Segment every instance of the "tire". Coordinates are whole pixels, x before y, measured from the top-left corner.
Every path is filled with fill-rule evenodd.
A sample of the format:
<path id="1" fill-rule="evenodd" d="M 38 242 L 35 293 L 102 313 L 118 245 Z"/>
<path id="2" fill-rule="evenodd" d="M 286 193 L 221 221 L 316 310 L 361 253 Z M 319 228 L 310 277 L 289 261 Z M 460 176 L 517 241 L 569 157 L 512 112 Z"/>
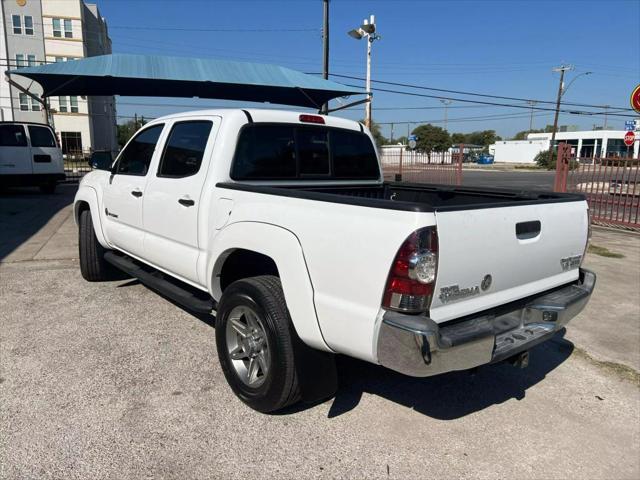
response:
<path id="1" fill-rule="evenodd" d="M 90 210 L 86 209 L 80 213 L 79 226 L 79 254 L 81 275 L 84 279 L 91 282 L 104 281 L 115 278 L 117 272 L 113 266 L 104 260 L 104 254 L 106 250 L 98 241 L 96 237 L 92 221 Z"/>
<path id="2" fill-rule="evenodd" d="M 45 194 L 52 194 L 56 191 L 57 183 L 55 182 L 47 182 L 49 183 L 41 184 L 39 187 L 41 192 Z"/>
<path id="3" fill-rule="evenodd" d="M 298 340 L 292 325 L 279 278 L 274 276 L 258 276 L 233 282 L 225 291 L 218 306 L 216 322 L 216 342 L 219 360 L 226 379 L 235 394 L 251 408 L 264 413 L 274 412 L 294 403 L 300 399 L 300 392 L 295 365 L 294 350 L 294 342 Z M 254 332 L 244 337 L 238 330 L 238 324 L 246 324 L 247 328 L 242 328 L 245 334 Z M 251 355 L 255 355 L 252 359 L 256 375 L 252 375 Z"/>

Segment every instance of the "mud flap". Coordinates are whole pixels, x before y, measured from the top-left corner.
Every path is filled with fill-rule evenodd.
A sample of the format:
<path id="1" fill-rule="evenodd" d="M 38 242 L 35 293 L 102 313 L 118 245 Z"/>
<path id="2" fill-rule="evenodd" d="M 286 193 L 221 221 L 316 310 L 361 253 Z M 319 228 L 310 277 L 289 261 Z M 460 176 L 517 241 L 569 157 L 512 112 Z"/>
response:
<path id="1" fill-rule="evenodd" d="M 334 354 L 314 349 L 303 343 L 296 334 L 294 344 L 294 351 L 297 375 L 300 389 L 301 400 L 306 403 L 315 403 L 335 396 L 338 386 L 337 372 L 335 358 Z"/>

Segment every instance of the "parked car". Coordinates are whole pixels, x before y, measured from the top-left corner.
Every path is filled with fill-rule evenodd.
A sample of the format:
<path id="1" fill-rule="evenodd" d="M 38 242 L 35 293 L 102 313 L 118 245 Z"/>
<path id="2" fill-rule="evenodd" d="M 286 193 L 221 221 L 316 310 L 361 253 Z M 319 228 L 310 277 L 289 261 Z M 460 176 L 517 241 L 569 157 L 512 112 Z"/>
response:
<path id="1" fill-rule="evenodd" d="M 259 412 L 275 411 L 300 400 L 317 400 L 334 394 L 336 387 L 334 354 L 344 354 L 381 365 L 411 376 L 428 376 L 507 360 L 523 366 L 531 347 L 550 338 L 584 308 L 594 288 L 595 274 L 581 268 L 588 237 L 589 216 L 583 195 L 384 182 L 372 135 L 359 123 L 335 117 L 266 110 L 213 110 L 172 115 L 149 122 L 128 142 L 109 171 L 95 170 L 82 178 L 73 208 L 79 228 L 80 271 L 88 282 L 111 279 L 112 267 L 122 270 L 176 302 L 196 312 L 216 312 L 217 354 L 228 383 L 240 399 Z"/>
<path id="2" fill-rule="evenodd" d="M 44 124 L 17 122 L 0 122 L 0 186 L 39 186 L 44 193 L 54 193 L 57 183 L 65 179 L 63 156 L 61 151 L 57 144 L 55 134 L 50 126 Z"/>

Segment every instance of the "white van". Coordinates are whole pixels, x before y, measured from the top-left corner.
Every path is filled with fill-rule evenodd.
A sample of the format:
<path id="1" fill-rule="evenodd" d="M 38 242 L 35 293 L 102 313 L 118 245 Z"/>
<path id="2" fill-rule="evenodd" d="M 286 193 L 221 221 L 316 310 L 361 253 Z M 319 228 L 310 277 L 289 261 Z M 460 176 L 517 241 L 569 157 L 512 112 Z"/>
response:
<path id="1" fill-rule="evenodd" d="M 58 147 L 54 132 L 50 126 L 43 124 L 20 122 L 0 122 L 0 186 L 39 186 L 43 193 L 53 193 L 58 182 L 65 179 L 63 156 L 61 149 Z"/>

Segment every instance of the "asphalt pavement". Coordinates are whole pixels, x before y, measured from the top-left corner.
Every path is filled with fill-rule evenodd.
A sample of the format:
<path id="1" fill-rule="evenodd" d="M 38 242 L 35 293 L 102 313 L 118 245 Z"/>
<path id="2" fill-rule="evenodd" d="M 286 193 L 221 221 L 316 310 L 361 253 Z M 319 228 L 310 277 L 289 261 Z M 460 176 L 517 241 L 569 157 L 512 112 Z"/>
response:
<path id="1" fill-rule="evenodd" d="M 567 332 L 534 349 L 527 370 L 501 364 L 424 379 L 409 378 L 377 366 L 339 356 L 338 361 L 340 387 L 336 397 L 315 405 L 299 405 L 277 415 L 262 415 L 246 407 L 230 392 L 216 358 L 214 317 L 192 315 L 133 280 L 99 283 L 85 283 L 78 270 L 76 233 L 69 205 L 74 190 L 64 186 L 59 195 L 34 197 L 39 194 L 0 195 L 0 369 L 0 478 L 111 478 L 115 479 L 258 478 L 610 478 L 640 479 L 640 392 L 636 364 L 640 334 L 640 300 L 636 283 L 640 269 L 640 236 L 598 231 L 593 241 L 626 257 L 622 259 L 588 256 L 587 263 L 599 276 L 598 292 L 588 309 L 570 323 Z"/>

